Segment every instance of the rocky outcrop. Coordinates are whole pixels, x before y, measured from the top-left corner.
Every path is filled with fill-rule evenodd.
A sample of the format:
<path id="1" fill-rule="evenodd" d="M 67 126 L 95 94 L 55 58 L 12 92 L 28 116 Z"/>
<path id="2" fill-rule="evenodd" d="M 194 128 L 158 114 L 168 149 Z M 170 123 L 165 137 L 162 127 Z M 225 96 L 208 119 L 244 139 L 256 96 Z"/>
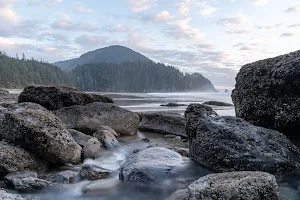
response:
<path id="1" fill-rule="evenodd" d="M 17 102 L 18 98 L 18 94 L 12 94 L 5 90 L 1 89 L 0 90 L 0 103 L 12 103 Z"/>
<path id="2" fill-rule="evenodd" d="M 73 183 L 75 178 L 78 176 L 79 176 L 79 172 L 71 170 L 67 170 L 65 171 L 55 172 L 39 177 L 45 180 L 49 181 L 53 183 L 68 184 L 69 184 Z"/>
<path id="3" fill-rule="evenodd" d="M 89 139 L 83 149 L 83 155 L 84 159 L 89 158 L 95 159 L 100 150 L 100 149 L 102 145 L 99 141 L 98 139 L 94 138 L 90 139 Z"/>
<path id="4" fill-rule="evenodd" d="M 5 200 L 27 200 L 19 195 L 15 194 L 10 194 L 3 190 L 0 190 L 0 199 Z"/>
<path id="5" fill-rule="evenodd" d="M 174 107 L 187 106 L 186 104 L 172 103 L 166 103 L 168 104 L 163 104 L 159 106 L 170 107 Z"/>
<path id="6" fill-rule="evenodd" d="M 183 200 L 213 200 L 217 199 L 224 200 L 230 199 L 241 200 L 253 200 L 257 199 L 266 200 L 280 200 L 278 186 L 276 182 L 276 178 L 272 175 L 267 173 L 261 172 L 229 172 L 231 173 L 212 174 L 201 178 L 190 185 L 186 194 Z"/>
<path id="7" fill-rule="evenodd" d="M 114 130 L 107 126 L 101 126 L 97 132 L 93 134 L 93 137 L 97 138 L 102 144 L 104 148 L 110 148 L 114 147 L 119 146 L 119 141 L 118 143 L 117 137 L 119 136 Z"/>
<path id="8" fill-rule="evenodd" d="M 95 180 L 104 179 L 108 177 L 112 172 L 112 171 L 99 167 L 95 165 L 85 164 L 87 165 L 83 165 L 80 171 L 80 176 L 83 178 L 90 180 Z"/>
<path id="9" fill-rule="evenodd" d="M 47 169 L 47 164 L 46 162 L 41 160 L 32 154 L 20 148 L 15 146 L 11 146 L 6 144 L 0 143 L 0 178 L 1 178 L 8 174 L 8 173 L 27 170 L 40 171 Z"/>
<path id="10" fill-rule="evenodd" d="M 148 131 L 160 133 L 165 134 L 170 134 L 187 137 L 186 136 L 185 131 L 185 120 L 183 116 L 177 113 L 159 112 L 155 112 L 157 113 L 143 113 L 142 118 L 139 129 L 142 131 Z"/>
<path id="11" fill-rule="evenodd" d="M 255 125 L 277 130 L 285 134 L 289 138 L 298 146 L 300 146 L 300 111 L 299 113 L 300 105 L 300 51 L 296 51 L 288 54 L 256 62 L 242 66 L 242 67 L 236 78 L 236 85 L 232 94 L 232 98 L 236 109 L 236 116 L 244 119 Z"/>
<path id="12" fill-rule="evenodd" d="M 276 131 L 255 126 L 242 119 L 234 117 L 219 117 L 210 107 L 199 104 L 191 104 L 187 109 L 185 113 L 187 121 L 186 131 L 189 139 L 189 156 L 205 166 L 219 172 L 234 171 L 263 171 L 278 175 L 279 174 L 286 174 L 299 170 L 300 153 L 297 147 L 290 142 L 284 135 Z"/>
<path id="13" fill-rule="evenodd" d="M 4 118 L 2 122 L 2 128 L 4 131 L 3 138 L 8 141 L 17 145 L 21 145 L 26 150 L 50 162 L 57 164 L 62 164 L 71 163 L 76 164 L 81 161 L 81 148 L 74 140 L 60 120 L 53 114 L 42 107 L 39 110 L 39 105 L 31 103 L 21 103 L 13 106 L 4 114 Z"/>
<path id="14" fill-rule="evenodd" d="M 204 105 L 215 106 L 234 106 L 232 104 L 218 101 L 208 101 L 203 103 Z"/>
<path id="15" fill-rule="evenodd" d="M 75 129 L 89 135 L 91 135 L 99 130 L 103 126 L 109 126 L 119 134 L 122 135 L 132 135 L 136 134 L 138 127 L 139 123 L 139 119 L 138 115 L 132 112 L 119 107 L 113 104 L 101 103 L 96 102 L 82 106 L 78 105 L 64 108 L 55 111 L 56 116 L 61 119 L 66 126 L 71 129 Z"/>
<path id="16" fill-rule="evenodd" d="M 177 174 L 173 169 L 182 165 L 182 159 L 181 155 L 175 152 L 165 148 L 161 147 L 154 147 L 152 148 L 148 148 L 144 150 L 140 151 L 133 155 L 125 162 L 121 168 L 120 176 L 120 180 L 128 182 L 136 182 L 158 184 L 163 180 L 167 178 L 170 178 Z"/>
<path id="17" fill-rule="evenodd" d="M 49 110 L 56 110 L 61 108 L 70 106 L 75 105 L 83 105 L 95 102 L 113 103 L 113 100 L 111 98 L 104 96 L 92 94 L 88 94 L 83 92 L 78 91 L 77 89 L 63 86 L 27 86 L 22 92 L 19 97 L 18 101 L 19 103 L 24 102 L 31 102 L 36 103 L 41 105 Z"/>

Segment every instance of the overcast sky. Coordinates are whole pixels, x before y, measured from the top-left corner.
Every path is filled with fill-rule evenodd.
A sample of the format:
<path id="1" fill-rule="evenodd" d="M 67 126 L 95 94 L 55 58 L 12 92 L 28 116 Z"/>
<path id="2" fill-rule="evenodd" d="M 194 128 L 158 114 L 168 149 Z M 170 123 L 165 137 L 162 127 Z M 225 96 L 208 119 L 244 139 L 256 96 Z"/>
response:
<path id="1" fill-rule="evenodd" d="M 212 81 L 214 85 L 227 87 L 234 86 L 234 78 L 239 69 L 243 64 L 297 50 L 300 46 L 300 0 L 294 0 L 83 0 L 79 1 L 67 0 L 0 0 L 0 50 L 4 50 L 13 56 L 24 52 L 27 57 L 33 57 L 51 62 L 77 57 L 88 51 L 107 46 L 117 44 L 126 46 L 147 56 L 155 61 L 173 65 L 185 72 L 199 72 Z"/>

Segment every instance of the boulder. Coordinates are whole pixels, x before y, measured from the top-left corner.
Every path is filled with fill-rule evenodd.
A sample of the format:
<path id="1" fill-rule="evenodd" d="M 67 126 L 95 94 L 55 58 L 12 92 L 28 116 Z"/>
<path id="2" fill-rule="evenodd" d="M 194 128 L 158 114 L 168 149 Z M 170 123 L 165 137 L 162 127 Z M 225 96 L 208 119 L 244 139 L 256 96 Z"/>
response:
<path id="1" fill-rule="evenodd" d="M 113 104 L 101 103 L 97 102 L 81 106 L 83 105 L 79 105 L 63 108 L 58 110 L 54 112 L 63 122 L 69 129 L 74 129 L 82 132 L 86 134 L 91 135 L 99 130 L 103 126 L 109 126 L 119 134 L 122 135 L 132 135 L 136 134 L 138 127 L 139 123 L 139 119 L 138 115 L 132 112 L 122 108 Z"/>
<path id="2" fill-rule="evenodd" d="M 6 191 L 2 190 L 0 190 L 0 199 L 3 200 L 26 200 L 26 199 L 20 196 L 21 195 L 7 193 Z"/>
<path id="3" fill-rule="evenodd" d="M 108 177 L 112 172 L 112 171 L 99 167 L 95 165 L 85 164 L 87 165 L 83 165 L 80 171 L 80 176 L 83 178 L 90 180 L 95 180 L 104 179 Z"/>
<path id="4" fill-rule="evenodd" d="M 90 94 L 78 91 L 77 89 L 63 86 L 27 86 L 22 92 L 19 97 L 18 101 L 19 103 L 24 102 L 31 102 L 36 103 L 41 105 L 49 110 L 56 110 L 61 108 L 70 106 L 75 105 L 85 105 L 94 102 L 114 103 L 112 102 L 114 101 L 110 98 L 102 95 Z"/>
<path id="5" fill-rule="evenodd" d="M 46 162 L 41 160 L 32 154 L 20 148 L 15 146 L 11 146 L 6 144 L 0 143 L 0 179 L 9 173 L 19 171 L 29 170 L 38 171 L 46 170 L 47 168 L 47 164 Z"/>
<path id="6" fill-rule="evenodd" d="M 216 200 L 214 199 L 227 200 L 231 199 L 238 200 L 280 200 L 278 186 L 276 182 L 276 178 L 272 175 L 264 172 L 230 172 L 228 173 L 212 174 L 203 177 L 191 184 L 188 188 L 188 190 L 183 200 Z"/>
<path id="7" fill-rule="evenodd" d="M 167 178 L 171 178 L 176 175 L 175 169 L 182 166 L 183 161 L 181 155 L 175 152 L 170 150 L 163 147 L 151 147 L 153 148 L 148 148 L 144 150 L 139 151 L 131 156 L 123 165 L 121 168 L 120 175 L 119 174 L 120 180 L 127 182 L 136 182 L 145 183 L 158 184 Z"/>
<path id="8" fill-rule="evenodd" d="M 300 58 L 300 51 L 296 51 L 288 54 L 264 60 L 259 61 L 249 64 L 243 66 L 237 75 L 235 88 L 232 94 L 232 99 L 236 109 L 236 116 L 244 119 L 255 125 L 276 130 L 283 133 L 298 146 L 300 146 L 300 111 Z"/>
<path id="9" fill-rule="evenodd" d="M 71 170 L 67 170 L 65 171 L 55 172 L 45 175 L 41 176 L 40 178 L 51 182 L 54 183 L 66 184 L 70 184 L 74 182 L 74 180 L 79 174 L 79 172 Z"/>
<path id="10" fill-rule="evenodd" d="M 199 104 L 191 104 L 187 109 L 185 113 L 187 121 L 186 131 L 189 141 L 189 156 L 203 165 L 214 170 L 219 172 L 236 171 L 263 171 L 278 175 L 291 173 L 299 170 L 300 153 L 297 147 L 287 139 L 284 135 L 277 131 L 255 126 L 240 118 L 232 117 L 219 117 L 210 107 Z"/>
<path id="11" fill-rule="evenodd" d="M 83 150 L 83 155 L 84 159 L 89 158 L 91 158 L 95 159 L 100 150 L 100 149 L 102 145 L 99 141 L 98 139 L 94 138 L 91 139 L 90 138 L 84 147 Z"/>
<path id="12" fill-rule="evenodd" d="M 186 104 L 172 103 L 166 103 L 168 104 L 163 104 L 159 106 L 170 107 L 174 107 L 187 106 Z"/>
<path id="13" fill-rule="evenodd" d="M 75 141 L 83 148 L 87 144 L 88 140 L 95 138 L 95 137 L 90 136 L 76 130 L 72 129 L 68 129 L 69 132 Z"/>
<path id="14" fill-rule="evenodd" d="M 119 136 L 114 130 L 107 126 L 101 126 L 97 132 L 93 134 L 93 137 L 97 138 L 102 144 L 105 148 L 111 148 L 115 146 L 119 146 L 119 141 L 118 143 L 117 137 Z"/>
<path id="15" fill-rule="evenodd" d="M 144 113 L 141 121 L 139 129 L 142 131 L 147 131 L 160 133 L 165 134 L 172 134 L 174 135 L 186 137 L 185 130 L 185 120 L 183 116 L 177 113 L 159 112 L 155 112 L 157 113 Z"/>
<path id="16" fill-rule="evenodd" d="M 232 104 L 218 101 L 208 101 L 203 103 L 204 105 L 215 106 L 234 106 Z"/>
<path id="17" fill-rule="evenodd" d="M 1 89 L 0 90 L 0 103 L 10 103 L 17 102 L 18 98 L 18 94 L 12 94 L 5 90 Z"/>
<path id="18" fill-rule="evenodd" d="M 20 171 L 18 172 L 14 172 L 9 174 L 5 176 L 4 181 L 8 188 L 23 192 L 30 192 L 35 190 L 39 190 L 43 189 L 52 185 L 50 182 L 40 179 L 37 178 L 37 173 L 32 171 Z"/>
<path id="19" fill-rule="evenodd" d="M 64 164 L 69 163 L 76 164 L 81 161 L 81 148 L 74 140 L 63 124 L 56 116 L 46 109 L 39 107 L 39 105 L 31 103 L 20 103 L 22 104 L 17 104 L 10 108 L 9 111 L 4 114 L 4 118 L 2 122 L 2 128 L 4 131 L 3 138 L 8 141 L 17 145 L 21 145 L 26 150 L 52 163 L 59 164 Z"/>

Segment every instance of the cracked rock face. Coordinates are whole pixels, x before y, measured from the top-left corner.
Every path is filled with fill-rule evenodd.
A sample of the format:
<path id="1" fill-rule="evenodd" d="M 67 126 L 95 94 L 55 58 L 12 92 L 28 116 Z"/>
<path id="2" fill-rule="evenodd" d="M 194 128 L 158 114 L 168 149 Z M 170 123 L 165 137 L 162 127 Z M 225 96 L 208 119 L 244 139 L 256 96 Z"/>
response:
<path id="1" fill-rule="evenodd" d="M 276 182 L 276 178 L 272 175 L 264 172 L 231 172 L 227 173 L 213 174 L 205 176 L 196 181 L 189 186 L 185 196 L 183 200 L 213 200 L 218 199 L 223 200 L 227 199 L 244 200 L 255 200 L 259 199 L 266 200 L 280 200 L 278 186 Z"/>
<path id="2" fill-rule="evenodd" d="M 238 171 L 263 171 L 278 175 L 294 172 L 299 169 L 300 153 L 297 147 L 278 131 L 267 129 L 253 125 L 240 118 L 232 117 L 220 117 L 209 107 L 199 104 L 191 104 L 187 109 L 185 113 L 187 121 L 186 131 L 189 139 L 189 156 L 196 161 L 209 168 L 219 172 Z"/>
<path id="3" fill-rule="evenodd" d="M 300 111 L 300 51 L 296 51 L 288 54 L 264 60 L 259 61 L 249 64 L 243 66 L 237 76 L 235 89 L 232 94 L 232 99 L 236 109 L 236 116 L 244 119 L 255 125 L 277 130 L 283 133 L 298 146 L 300 146 Z"/>

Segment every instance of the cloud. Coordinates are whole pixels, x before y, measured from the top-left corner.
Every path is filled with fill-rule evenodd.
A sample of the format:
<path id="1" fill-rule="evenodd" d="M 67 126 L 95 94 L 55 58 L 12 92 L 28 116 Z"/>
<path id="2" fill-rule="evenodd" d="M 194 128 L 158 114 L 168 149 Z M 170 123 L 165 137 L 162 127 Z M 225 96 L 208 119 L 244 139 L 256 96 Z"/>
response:
<path id="1" fill-rule="evenodd" d="M 233 29 L 225 31 L 226 34 L 231 35 L 237 34 L 238 35 L 251 33 L 249 31 L 245 30 L 234 30 Z"/>
<path id="2" fill-rule="evenodd" d="M 199 14 L 202 15 L 209 15 L 213 14 L 216 10 L 216 8 L 211 6 L 205 1 L 201 2 L 196 0 L 183 0 L 183 1 L 176 4 L 178 8 L 179 13 L 181 13 L 183 15 L 187 15 L 190 11 L 190 10 L 194 8 L 195 9 L 199 10 Z"/>
<path id="3" fill-rule="evenodd" d="M 20 17 L 11 9 L 7 7 L 0 7 L 0 21 L 2 22 L 14 24 L 18 23 L 20 21 Z"/>
<path id="4" fill-rule="evenodd" d="M 292 33 L 284 33 L 279 36 L 283 37 L 291 37 L 296 36 Z"/>
<path id="5" fill-rule="evenodd" d="M 253 5 L 260 6 L 267 4 L 267 3 L 271 1 L 269 0 L 252 0 Z"/>
<path id="6" fill-rule="evenodd" d="M 154 21 L 167 21 L 173 19 L 174 17 L 170 15 L 171 14 L 167 11 L 163 11 L 159 13 L 154 17 Z"/>
<path id="7" fill-rule="evenodd" d="M 290 7 L 286 10 L 284 11 L 288 13 L 293 13 L 300 12 L 300 5 L 295 5 L 297 6 Z"/>
<path id="8" fill-rule="evenodd" d="M 61 0 L 41 0 L 37 1 L 32 1 L 28 4 L 32 6 L 47 7 L 51 7 L 55 6 L 63 1 Z"/>
<path id="9" fill-rule="evenodd" d="M 294 25 L 289 25 L 288 28 L 300 28 L 300 24 L 292 24 Z"/>
<path id="10" fill-rule="evenodd" d="M 79 13 L 91 13 L 95 11 L 89 8 L 86 8 L 83 4 L 79 3 L 76 3 L 75 7 L 74 7 L 73 11 Z"/>
<path id="11" fill-rule="evenodd" d="M 249 19 L 245 16 L 241 14 L 237 14 L 239 15 L 228 17 L 220 18 L 218 21 L 219 24 L 222 24 L 226 26 L 239 25 L 246 23 L 248 20 Z"/>
<path id="12" fill-rule="evenodd" d="M 95 22 L 88 21 L 84 22 L 82 21 L 77 23 L 73 23 L 71 19 L 68 15 L 62 15 L 61 14 L 60 19 L 54 21 L 51 25 L 52 28 L 55 29 L 63 30 L 68 31 L 84 31 L 89 32 L 98 30 L 97 25 Z"/>
<path id="13" fill-rule="evenodd" d="M 273 24 L 275 25 L 270 25 L 262 26 L 258 25 L 254 26 L 256 29 L 260 30 L 264 29 L 269 30 L 277 28 L 282 26 L 284 24 Z"/>
<path id="14" fill-rule="evenodd" d="M 199 29 L 191 27 L 189 24 L 189 22 L 193 19 L 191 18 L 187 18 L 183 20 L 175 20 L 174 22 L 170 22 L 171 27 L 167 30 L 169 36 L 170 36 L 178 40 L 183 39 L 194 40 L 198 40 L 202 38 L 203 37 L 203 33 L 200 32 Z"/>
<path id="15" fill-rule="evenodd" d="M 150 9 L 152 7 L 155 5 L 156 0 L 125 0 L 127 4 L 132 11 L 139 12 Z"/>
<path id="16" fill-rule="evenodd" d="M 258 44 L 254 43 L 250 44 L 240 43 L 238 43 L 232 46 L 238 49 L 238 50 L 245 51 L 251 51 L 257 49 Z"/>
<path id="17" fill-rule="evenodd" d="M 127 33 L 131 31 L 131 28 L 125 26 L 121 24 L 118 24 L 114 26 L 106 26 L 102 28 L 102 30 L 107 31 L 111 33 Z"/>
<path id="18" fill-rule="evenodd" d="M 15 3 L 15 0 L 0 0 L 0 7 L 8 7 Z"/>

